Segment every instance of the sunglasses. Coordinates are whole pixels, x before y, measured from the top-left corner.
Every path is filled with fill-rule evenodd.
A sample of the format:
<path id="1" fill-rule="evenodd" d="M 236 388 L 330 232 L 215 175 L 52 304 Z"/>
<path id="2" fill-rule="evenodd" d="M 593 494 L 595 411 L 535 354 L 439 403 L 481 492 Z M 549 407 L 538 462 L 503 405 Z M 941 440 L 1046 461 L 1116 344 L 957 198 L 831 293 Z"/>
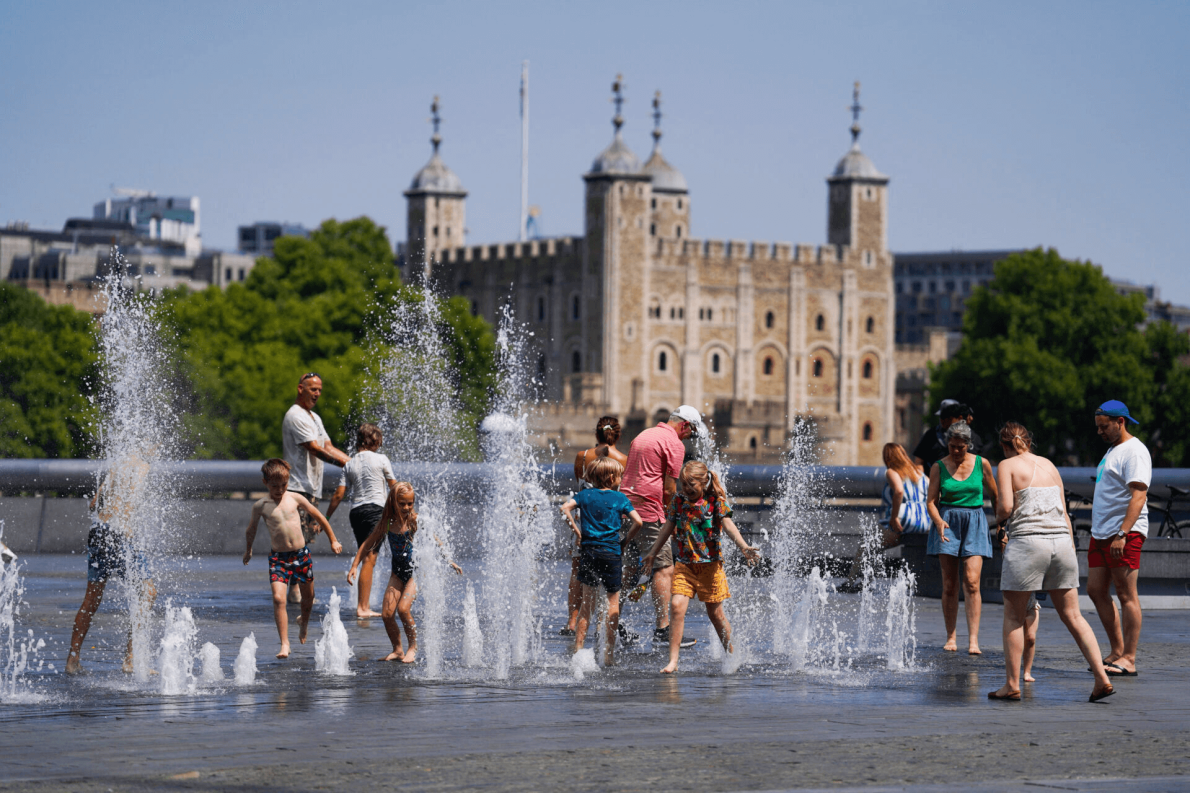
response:
<path id="1" fill-rule="evenodd" d="M 315 372 L 309 372 L 301 377 L 298 384 L 304 383 L 308 379 L 313 378 L 317 378 L 321 379 L 319 374 Z"/>

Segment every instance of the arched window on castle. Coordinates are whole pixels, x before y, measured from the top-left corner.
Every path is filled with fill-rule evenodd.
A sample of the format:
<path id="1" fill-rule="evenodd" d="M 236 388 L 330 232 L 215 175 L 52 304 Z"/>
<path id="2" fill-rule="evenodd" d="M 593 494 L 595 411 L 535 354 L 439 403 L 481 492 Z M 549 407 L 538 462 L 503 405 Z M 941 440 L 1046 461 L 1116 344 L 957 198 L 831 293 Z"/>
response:
<path id="1" fill-rule="evenodd" d="M 772 357 L 765 357 L 763 364 L 763 374 L 770 377 L 773 373 L 774 367 L 774 362 Z"/>
<path id="2" fill-rule="evenodd" d="M 572 352 L 572 372 L 577 373 L 581 372 L 581 355 L 580 351 L 576 350 Z"/>
<path id="3" fill-rule="evenodd" d="M 817 314 L 815 321 L 815 329 L 818 331 L 823 331 L 825 326 L 825 319 L 823 314 Z"/>
<path id="4" fill-rule="evenodd" d="M 874 317 L 869 316 L 866 321 L 866 332 L 870 334 L 875 332 L 875 322 Z"/>
<path id="5" fill-rule="evenodd" d="M 572 298 L 572 320 L 579 320 L 581 317 L 581 300 L 580 296 L 576 295 Z"/>
<path id="6" fill-rule="evenodd" d="M 717 352 L 711 355 L 711 367 L 712 373 L 719 374 L 721 366 L 720 356 Z"/>
<path id="7" fill-rule="evenodd" d="M 865 441 L 872 441 L 873 431 L 872 425 L 870 422 L 866 422 L 863 426 L 862 433 L 862 439 Z"/>
<path id="8" fill-rule="evenodd" d="M 667 371 L 668 357 L 666 351 L 663 350 L 659 352 L 658 359 L 658 370 L 663 372 Z"/>
<path id="9" fill-rule="evenodd" d="M 823 373 L 823 361 L 819 358 L 815 358 L 813 361 L 813 377 L 817 378 L 822 377 Z"/>
<path id="10" fill-rule="evenodd" d="M 682 226 L 678 224 L 675 228 L 675 237 L 680 239 L 682 236 Z"/>
<path id="11" fill-rule="evenodd" d="M 862 375 L 864 379 L 871 379 L 873 372 L 873 363 L 870 361 L 864 361 L 862 371 Z"/>
<path id="12" fill-rule="evenodd" d="M 757 443 L 757 438 L 753 435 L 749 440 L 749 449 L 753 451 L 757 449 L 758 444 Z"/>
<path id="13" fill-rule="evenodd" d="M 765 316 L 765 327 L 770 329 L 774 326 L 775 316 L 772 311 L 768 311 Z"/>

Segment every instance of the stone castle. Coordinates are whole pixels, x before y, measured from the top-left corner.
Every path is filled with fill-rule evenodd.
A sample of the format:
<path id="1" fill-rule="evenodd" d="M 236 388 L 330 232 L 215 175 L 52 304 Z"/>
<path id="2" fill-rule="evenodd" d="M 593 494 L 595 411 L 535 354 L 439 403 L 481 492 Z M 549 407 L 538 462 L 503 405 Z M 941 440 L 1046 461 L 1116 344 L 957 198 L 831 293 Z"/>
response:
<path id="1" fill-rule="evenodd" d="M 692 235 L 691 200 L 685 177 L 662 155 L 659 95 L 654 101 L 654 149 L 643 165 L 622 139 L 621 79 L 612 84 L 616 108 L 613 139 L 585 175 L 585 236 L 471 246 L 465 245 L 465 189 L 441 158 L 435 99 L 433 156 L 407 189 L 407 241 L 400 256 L 408 276 L 427 278 L 446 293 L 470 299 L 473 312 L 495 323 L 508 308 L 534 332 L 536 369 L 547 405 L 532 423 L 539 442 L 562 455 L 592 445 L 595 417 L 615 414 L 626 427 L 626 441 L 682 404 L 693 404 L 706 414 L 723 451 L 736 461 L 778 462 L 798 418 L 810 419 L 820 439 L 822 462 L 839 465 L 880 465 L 882 444 L 892 439 L 895 384 L 893 258 L 887 247 L 887 181 L 859 147 L 858 82 L 853 107 L 852 146 L 828 178 L 827 245 L 821 246 L 697 239 Z"/>

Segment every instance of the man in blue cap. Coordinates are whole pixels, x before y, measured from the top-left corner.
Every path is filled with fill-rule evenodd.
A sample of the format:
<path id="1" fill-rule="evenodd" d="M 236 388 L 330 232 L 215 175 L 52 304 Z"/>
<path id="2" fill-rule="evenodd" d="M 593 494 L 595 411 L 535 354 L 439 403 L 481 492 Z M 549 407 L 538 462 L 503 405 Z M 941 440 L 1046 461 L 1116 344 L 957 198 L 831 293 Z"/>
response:
<path id="1" fill-rule="evenodd" d="M 1136 661 L 1142 618 L 1137 589 L 1141 549 L 1148 533 L 1147 492 L 1151 482 L 1152 468 L 1150 453 L 1143 443 L 1128 431 L 1127 422 L 1137 423 L 1123 402 L 1111 399 L 1098 407 L 1094 418 L 1098 433 L 1110 447 L 1098 466 L 1092 512 L 1092 539 L 1088 554 L 1088 573 L 1087 592 L 1095 606 L 1111 645 L 1111 652 L 1103 661 L 1108 676 L 1137 676 Z M 1120 603 L 1119 615 L 1110 591 L 1113 583 Z"/>

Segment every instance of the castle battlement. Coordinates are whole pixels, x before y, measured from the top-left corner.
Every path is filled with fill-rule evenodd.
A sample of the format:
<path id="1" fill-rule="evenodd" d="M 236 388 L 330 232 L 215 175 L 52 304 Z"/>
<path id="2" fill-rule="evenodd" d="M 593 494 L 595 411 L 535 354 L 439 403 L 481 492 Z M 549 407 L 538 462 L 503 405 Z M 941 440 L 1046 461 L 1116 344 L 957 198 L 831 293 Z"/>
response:
<path id="1" fill-rule="evenodd" d="M 722 261 L 768 261 L 807 265 L 827 265 L 840 264 L 848 260 L 850 249 L 847 245 L 825 245 L 817 246 L 784 242 L 770 243 L 766 241 L 716 240 L 657 238 L 654 243 L 654 255 L 661 259 L 683 258 Z"/>
<path id="2" fill-rule="evenodd" d="M 536 259 L 558 256 L 570 256 L 577 253 L 578 247 L 573 237 L 560 237 L 546 239 L 451 248 L 440 251 L 442 263 L 459 263 L 479 261 L 490 261 Z"/>

